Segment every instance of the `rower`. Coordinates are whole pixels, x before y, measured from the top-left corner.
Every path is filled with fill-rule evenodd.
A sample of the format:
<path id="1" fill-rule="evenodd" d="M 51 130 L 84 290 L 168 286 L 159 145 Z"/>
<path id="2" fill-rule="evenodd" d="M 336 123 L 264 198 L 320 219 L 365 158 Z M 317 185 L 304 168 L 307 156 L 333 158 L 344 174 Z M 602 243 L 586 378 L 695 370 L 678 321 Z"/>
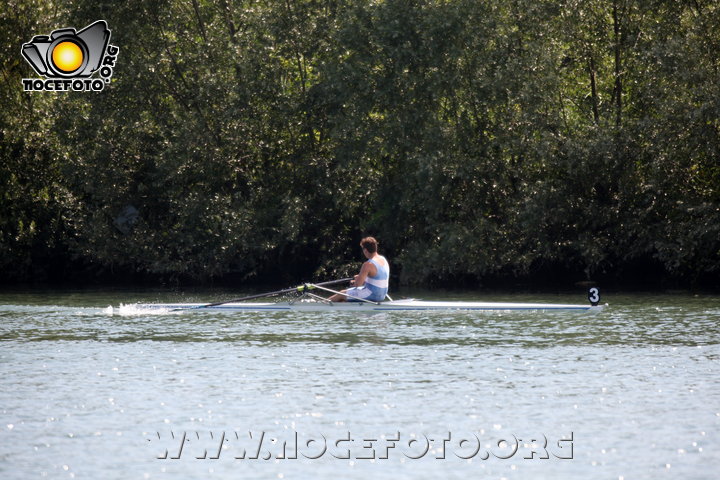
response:
<path id="1" fill-rule="evenodd" d="M 386 258 L 378 253 L 378 243 L 376 239 L 372 237 L 366 237 L 361 240 L 360 245 L 367 261 L 363 263 L 359 274 L 350 282 L 353 287 L 341 292 L 345 295 L 335 294 L 328 299 L 332 302 L 357 301 L 360 299 L 376 302 L 380 302 L 384 300 L 388 292 L 390 267 Z"/>

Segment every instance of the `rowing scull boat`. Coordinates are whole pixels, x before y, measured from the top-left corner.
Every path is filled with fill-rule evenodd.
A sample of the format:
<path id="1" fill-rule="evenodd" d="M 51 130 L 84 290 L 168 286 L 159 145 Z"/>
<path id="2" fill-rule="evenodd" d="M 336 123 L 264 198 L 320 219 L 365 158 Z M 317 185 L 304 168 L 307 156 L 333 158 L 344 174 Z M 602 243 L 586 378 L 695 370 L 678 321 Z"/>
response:
<path id="1" fill-rule="evenodd" d="M 313 300 L 301 300 L 293 302 L 281 302 L 253 303 L 249 302 L 227 303 L 210 306 L 198 303 L 150 304 L 137 304 L 133 306 L 139 311 L 185 311 L 197 309 L 220 311 L 246 311 L 250 312 L 265 311 L 318 312 L 382 312 L 405 311 L 478 311 L 501 312 L 513 311 L 556 312 L 601 312 L 605 305 L 587 305 L 530 303 L 483 302 L 426 301 L 414 299 L 404 299 L 377 303 L 361 302 L 350 302 L 332 303 Z"/>
<path id="2" fill-rule="evenodd" d="M 338 280 L 312 284 L 306 284 L 296 287 L 261 294 L 257 294 L 221 302 L 209 303 L 140 304 L 121 306 L 121 311 L 136 313 L 151 311 L 156 313 L 194 310 L 247 311 L 251 312 L 264 311 L 325 312 L 333 311 L 352 312 L 432 311 L 478 311 L 501 312 L 514 311 L 555 312 L 599 312 L 605 307 L 599 304 L 600 298 L 598 289 L 593 287 L 588 292 L 589 305 L 567 304 L 495 302 L 431 301 L 412 299 L 393 300 L 388 296 L 384 302 L 373 302 L 365 299 L 351 302 L 335 302 L 314 293 L 319 290 L 335 294 L 348 296 L 347 294 L 328 288 L 328 285 L 345 282 L 352 279 L 347 278 Z M 287 293 L 301 293 L 299 297 L 289 301 L 256 303 L 246 301 L 264 297 L 281 295 Z"/>

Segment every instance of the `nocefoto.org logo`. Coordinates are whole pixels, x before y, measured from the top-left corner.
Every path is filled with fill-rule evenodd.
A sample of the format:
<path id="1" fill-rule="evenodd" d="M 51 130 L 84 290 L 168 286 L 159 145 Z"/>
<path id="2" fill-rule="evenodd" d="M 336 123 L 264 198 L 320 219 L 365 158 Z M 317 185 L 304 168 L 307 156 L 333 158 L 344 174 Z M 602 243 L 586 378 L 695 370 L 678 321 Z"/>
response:
<path id="1" fill-rule="evenodd" d="M 109 44 L 111 33 L 105 20 L 99 20 L 79 31 L 72 28 L 55 29 L 50 35 L 38 35 L 33 37 L 31 41 L 22 45 L 22 55 L 38 74 L 46 78 L 22 78 L 23 91 L 102 91 L 106 83 L 110 82 L 117 57 L 119 48 Z M 99 73 L 99 78 L 91 78 L 95 71 Z"/>

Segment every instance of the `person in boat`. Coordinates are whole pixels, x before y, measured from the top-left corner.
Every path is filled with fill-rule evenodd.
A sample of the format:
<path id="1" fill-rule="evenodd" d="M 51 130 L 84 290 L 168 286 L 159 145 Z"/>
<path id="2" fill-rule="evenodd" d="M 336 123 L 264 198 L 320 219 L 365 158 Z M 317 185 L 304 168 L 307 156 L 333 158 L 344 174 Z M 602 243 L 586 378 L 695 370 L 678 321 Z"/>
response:
<path id="1" fill-rule="evenodd" d="M 379 302 L 384 300 L 388 292 L 390 268 L 389 263 L 386 258 L 378 253 L 378 243 L 376 239 L 372 237 L 366 237 L 361 240 L 360 245 L 367 261 L 363 263 L 359 274 L 354 276 L 354 280 L 350 282 L 353 287 L 342 291 L 345 295 L 335 294 L 328 299 L 333 302 L 354 301 L 359 301 L 362 299 L 375 302 Z"/>

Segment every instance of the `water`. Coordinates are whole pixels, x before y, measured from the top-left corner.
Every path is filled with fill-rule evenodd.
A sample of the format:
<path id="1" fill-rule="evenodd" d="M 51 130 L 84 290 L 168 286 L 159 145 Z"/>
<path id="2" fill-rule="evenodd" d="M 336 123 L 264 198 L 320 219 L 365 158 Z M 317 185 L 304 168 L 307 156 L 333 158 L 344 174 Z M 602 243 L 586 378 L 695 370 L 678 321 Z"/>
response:
<path id="1" fill-rule="evenodd" d="M 0 293 L 0 474 L 4 479 L 49 478 L 127 479 L 160 478 L 322 478 L 506 478 L 715 479 L 720 457 L 720 298 L 711 296 L 673 295 L 604 295 L 610 307 L 599 315 L 519 313 L 444 313 L 322 314 L 202 312 L 122 316 L 105 309 L 129 301 L 199 301 L 224 297 L 221 292 L 84 292 Z M 537 295 L 483 295 L 482 300 L 580 302 L 578 297 Z M 477 299 L 479 295 L 449 294 L 442 298 Z"/>

